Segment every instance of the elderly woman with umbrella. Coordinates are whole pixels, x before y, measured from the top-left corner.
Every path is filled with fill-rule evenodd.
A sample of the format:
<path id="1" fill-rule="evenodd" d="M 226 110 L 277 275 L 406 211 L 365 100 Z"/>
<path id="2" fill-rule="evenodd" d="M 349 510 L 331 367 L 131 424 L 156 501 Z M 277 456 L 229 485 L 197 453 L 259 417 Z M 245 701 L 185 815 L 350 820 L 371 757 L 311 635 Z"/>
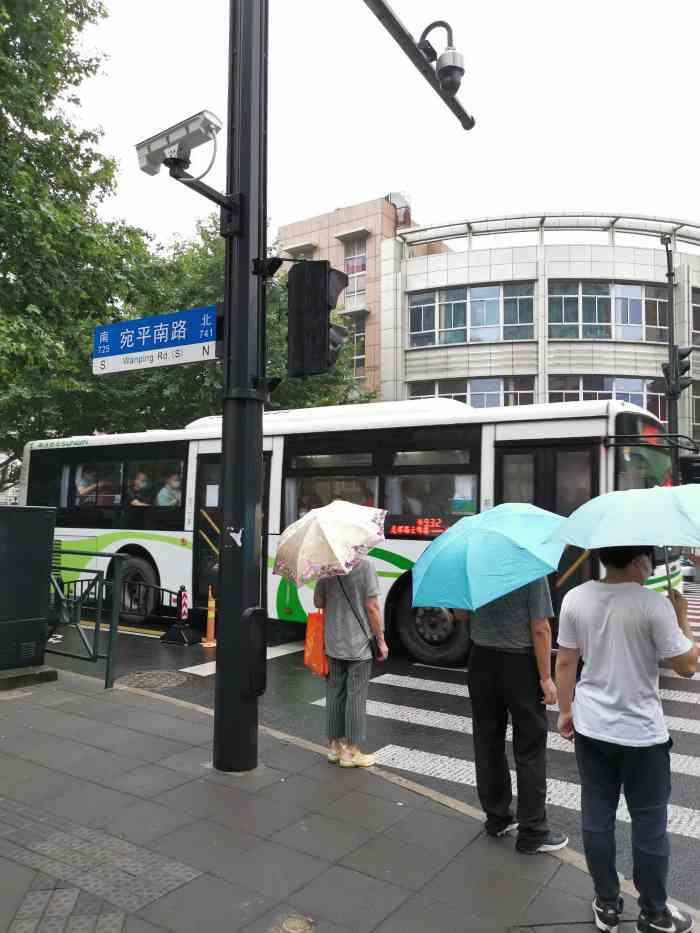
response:
<path id="1" fill-rule="evenodd" d="M 384 511 L 337 500 L 326 506 L 312 510 L 284 531 L 277 551 L 275 572 L 299 584 L 315 580 L 314 603 L 317 608 L 325 610 L 325 645 L 329 669 L 326 685 L 327 726 L 329 747 L 327 760 L 342 767 L 371 767 L 375 758 L 362 752 L 361 747 L 366 737 L 366 703 L 373 658 L 383 662 L 388 655 L 378 598 L 379 588 L 376 572 L 366 556 L 370 549 L 383 541 Z"/>

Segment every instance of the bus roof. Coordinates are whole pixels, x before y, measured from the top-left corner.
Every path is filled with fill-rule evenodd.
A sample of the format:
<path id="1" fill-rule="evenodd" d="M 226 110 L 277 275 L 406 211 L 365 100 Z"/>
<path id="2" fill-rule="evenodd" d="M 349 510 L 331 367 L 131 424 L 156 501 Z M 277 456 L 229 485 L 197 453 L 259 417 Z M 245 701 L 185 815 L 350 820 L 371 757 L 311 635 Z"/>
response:
<path id="1" fill-rule="evenodd" d="M 460 401 L 440 398 L 390 402 L 381 402 L 264 412 L 263 432 L 267 436 L 379 429 L 460 423 L 469 424 L 581 419 L 606 419 L 618 413 L 627 412 L 654 417 L 636 405 L 616 400 L 556 403 L 502 407 L 474 408 Z M 161 430 L 116 434 L 87 435 L 83 437 L 59 438 L 32 442 L 31 448 L 79 446 L 85 447 L 125 443 L 153 443 L 164 441 L 216 438 L 221 434 L 221 416 L 210 416 L 195 420 L 181 429 Z"/>

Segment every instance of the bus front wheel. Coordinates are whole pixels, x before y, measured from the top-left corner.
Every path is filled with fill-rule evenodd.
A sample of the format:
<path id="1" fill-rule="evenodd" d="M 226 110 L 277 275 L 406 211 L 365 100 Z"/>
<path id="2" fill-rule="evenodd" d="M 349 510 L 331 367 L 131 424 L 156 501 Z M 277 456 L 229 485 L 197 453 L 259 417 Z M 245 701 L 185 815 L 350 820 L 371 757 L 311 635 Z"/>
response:
<path id="1" fill-rule="evenodd" d="M 413 609 L 411 605 L 411 587 L 405 587 L 398 600 L 395 619 L 399 637 L 404 647 L 414 659 L 423 663 L 446 665 L 455 665 L 464 660 L 469 649 L 469 629 L 467 624 L 456 619 L 450 610 L 438 607 Z"/>

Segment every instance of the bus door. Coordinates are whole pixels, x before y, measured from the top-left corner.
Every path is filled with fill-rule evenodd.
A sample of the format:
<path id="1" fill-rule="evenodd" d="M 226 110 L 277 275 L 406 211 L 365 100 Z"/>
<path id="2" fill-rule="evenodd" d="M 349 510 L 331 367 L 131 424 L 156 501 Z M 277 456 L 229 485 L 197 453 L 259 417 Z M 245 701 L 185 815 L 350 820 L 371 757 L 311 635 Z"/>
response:
<path id="1" fill-rule="evenodd" d="M 221 499 L 220 492 L 221 470 L 221 458 L 219 453 L 199 455 L 197 459 L 197 478 L 195 502 L 193 572 L 194 606 L 207 607 L 209 585 L 215 588 L 218 582 L 218 553 L 221 522 Z M 266 605 L 267 528 L 269 493 L 269 480 L 271 453 L 265 452 L 263 456 L 262 527 L 263 534 L 261 568 L 262 607 Z"/>
<path id="2" fill-rule="evenodd" d="M 497 444 L 495 454 L 495 488 L 496 504 L 508 502 L 527 502 L 566 517 L 582 504 L 599 493 L 599 448 L 597 444 L 559 441 L 549 444 Z M 597 576 L 597 562 L 592 558 L 580 565 L 559 589 L 555 583 L 582 555 L 581 549 L 569 546 L 565 549 L 558 573 L 550 575 L 550 585 L 554 607 L 557 615 L 564 595 L 572 587 Z"/>

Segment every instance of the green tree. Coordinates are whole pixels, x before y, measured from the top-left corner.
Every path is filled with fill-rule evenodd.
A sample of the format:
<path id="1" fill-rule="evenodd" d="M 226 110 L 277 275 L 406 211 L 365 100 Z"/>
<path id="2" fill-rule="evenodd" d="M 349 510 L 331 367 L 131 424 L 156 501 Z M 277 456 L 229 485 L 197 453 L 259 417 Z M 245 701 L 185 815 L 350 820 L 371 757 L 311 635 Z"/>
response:
<path id="1" fill-rule="evenodd" d="M 115 165 L 98 150 L 99 133 L 79 128 L 67 113 L 79 103 L 75 91 L 82 80 L 96 73 L 100 61 L 79 51 L 79 37 L 86 26 L 99 20 L 105 13 L 101 0 L 0 0 L 0 231 L 0 452 L 19 453 L 25 440 L 49 433 L 91 428 L 95 404 L 87 365 L 93 324 L 125 314 L 145 288 L 151 258 L 144 233 L 121 223 L 105 223 L 98 218 L 98 205 L 113 190 Z"/>
<path id="2" fill-rule="evenodd" d="M 178 427 L 195 418 L 220 410 L 221 367 L 214 363 L 98 377 L 91 372 L 92 331 L 97 324 L 212 303 L 221 297 L 223 278 L 223 246 L 214 217 L 201 226 L 196 237 L 166 250 L 154 248 L 145 233 L 126 224 L 103 222 L 97 209 L 114 188 L 115 164 L 99 150 L 100 133 L 79 127 L 71 114 L 77 112 L 79 83 L 98 72 L 100 59 L 80 51 L 81 32 L 106 14 L 102 0 L 0 0 L 0 351 L 0 489 L 11 473 L 9 465 L 30 439 L 56 435 Z M 344 358 L 334 373 L 303 382 L 284 378 L 286 361 L 286 290 L 283 278 L 270 286 L 269 337 L 269 374 L 283 378 L 273 397 L 276 405 L 328 404 L 361 399 Z"/>

